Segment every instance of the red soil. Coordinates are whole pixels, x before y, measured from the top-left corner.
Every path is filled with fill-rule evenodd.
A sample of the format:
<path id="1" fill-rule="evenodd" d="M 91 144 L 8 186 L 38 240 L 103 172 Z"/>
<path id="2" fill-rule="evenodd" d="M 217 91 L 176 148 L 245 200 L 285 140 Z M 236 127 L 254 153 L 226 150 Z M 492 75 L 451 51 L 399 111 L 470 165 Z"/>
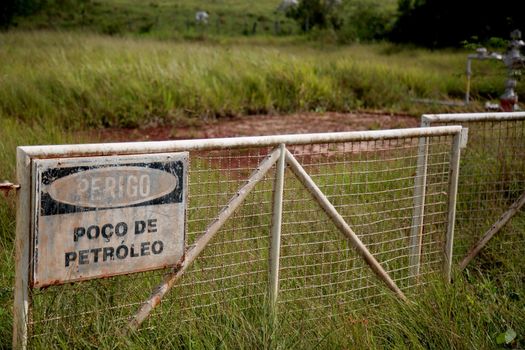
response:
<path id="1" fill-rule="evenodd" d="M 200 122 L 193 126 L 147 126 L 135 129 L 113 128 L 102 129 L 97 131 L 90 131 L 89 136 L 103 142 L 128 141 L 147 141 L 227 137 L 281 134 L 293 134 L 350 131 L 385 129 L 416 127 L 420 124 L 417 117 L 368 113 L 335 113 L 331 112 L 321 114 L 309 113 L 286 115 L 257 115 L 215 120 L 206 122 Z"/>

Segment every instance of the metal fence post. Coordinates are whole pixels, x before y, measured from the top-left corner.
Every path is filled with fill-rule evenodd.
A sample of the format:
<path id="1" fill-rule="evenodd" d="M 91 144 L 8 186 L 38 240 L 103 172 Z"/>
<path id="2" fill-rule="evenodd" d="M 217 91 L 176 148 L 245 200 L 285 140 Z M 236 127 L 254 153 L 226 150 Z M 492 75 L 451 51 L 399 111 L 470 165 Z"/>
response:
<path id="1" fill-rule="evenodd" d="M 450 162 L 449 181 L 449 189 L 447 229 L 445 247 L 444 272 L 446 281 L 451 282 L 451 274 L 453 251 L 454 234 L 456 210 L 456 204 L 458 185 L 458 180 L 460 160 L 460 151 L 463 133 L 460 132 L 455 135 L 453 139 Z"/>
<path id="2" fill-rule="evenodd" d="M 30 223 L 31 191 L 30 187 L 31 169 L 31 165 L 25 152 L 19 148 L 17 150 L 17 164 L 16 169 L 17 181 L 21 188 L 17 192 L 16 217 L 15 258 L 15 280 L 14 297 L 13 320 L 13 349 L 27 349 L 29 315 L 31 302 L 29 293 L 30 261 Z"/>
<path id="3" fill-rule="evenodd" d="M 280 157 L 278 161 L 276 169 L 273 193 L 273 207 L 272 214 L 271 237 L 270 264 L 270 291 L 270 305 L 272 314 L 276 316 L 277 306 L 277 302 L 279 286 L 279 265 L 281 238 L 282 216 L 284 181 L 286 148 L 284 144 L 280 144 Z"/>
<path id="4" fill-rule="evenodd" d="M 410 275 L 414 277 L 418 276 L 420 272 L 422 241 L 423 236 L 424 212 L 426 191 L 427 175 L 427 170 L 429 143 L 429 137 L 421 137 L 419 141 L 417 163 L 417 168 L 414 186 L 414 192 L 413 211 L 410 240 Z M 428 127 L 429 125 L 428 121 L 423 120 L 420 127 Z"/>

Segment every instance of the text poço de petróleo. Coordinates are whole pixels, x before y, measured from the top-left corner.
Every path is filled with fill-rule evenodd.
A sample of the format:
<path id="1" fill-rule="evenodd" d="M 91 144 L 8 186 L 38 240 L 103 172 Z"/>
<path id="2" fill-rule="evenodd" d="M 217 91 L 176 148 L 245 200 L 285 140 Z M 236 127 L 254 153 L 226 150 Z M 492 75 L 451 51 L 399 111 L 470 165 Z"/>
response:
<path id="1" fill-rule="evenodd" d="M 126 245 L 122 239 L 121 243 L 115 246 L 109 246 L 66 252 L 64 257 L 65 261 L 65 267 L 68 267 L 76 261 L 81 265 L 125 259 L 151 255 L 158 255 L 162 253 L 164 249 L 164 243 L 160 240 L 156 240 L 152 242 L 148 241 Z M 107 223 L 103 225 L 93 225 L 86 227 L 76 227 L 73 231 L 73 241 L 78 242 L 85 239 L 92 240 L 97 240 L 101 238 L 106 242 L 110 242 L 113 237 L 118 241 L 129 233 L 129 225 L 123 221 L 116 224 Z M 134 222 L 131 234 L 140 235 L 146 232 L 151 233 L 157 232 L 157 219 L 149 219 L 147 220 L 137 220 Z"/>

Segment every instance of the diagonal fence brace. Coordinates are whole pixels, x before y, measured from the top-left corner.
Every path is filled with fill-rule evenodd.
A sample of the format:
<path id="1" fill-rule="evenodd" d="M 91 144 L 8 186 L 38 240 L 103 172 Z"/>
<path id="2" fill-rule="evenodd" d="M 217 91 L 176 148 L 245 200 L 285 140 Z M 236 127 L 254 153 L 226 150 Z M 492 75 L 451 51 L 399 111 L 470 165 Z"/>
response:
<path id="1" fill-rule="evenodd" d="M 358 237 L 319 188 L 292 154 L 286 149 L 286 161 L 292 171 L 314 198 L 340 231 L 344 235 L 349 239 L 351 243 L 376 275 L 401 299 L 405 301 L 407 300 L 404 294 Z"/>
<path id="2" fill-rule="evenodd" d="M 463 259 L 460 264 L 460 270 L 464 270 L 466 267 L 478 254 L 493 237 L 496 233 L 500 231 L 510 220 L 525 204 L 525 191 L 509 208 L 506 212 L 502 214 L 498 220 L 483 236 L 476 244 L 471 247 L 469 251 Z"/>
<path id="3" fill-rule="evenodd" d="M 154 308 L 159 305 L 162 299 L 181 277 L 197 258 L 215 235 L 222 227 L 227 220 L 243 202 L 256 184 L 260 182 L 281 156 L 281 151 L 277 146 L 267 157 L 252 174 L 247 181 L 230 200 L 226 206 L 220 211 L 216 219 L 208 226 L 206 230 L 186 252 L 182 260 L 174 267 L 173 271 L 165 276 L 162 282 L 142 305 L 135 315 L 128 322 L 128 330 L 137 330 L 144 320 L 149 317 Z"/>

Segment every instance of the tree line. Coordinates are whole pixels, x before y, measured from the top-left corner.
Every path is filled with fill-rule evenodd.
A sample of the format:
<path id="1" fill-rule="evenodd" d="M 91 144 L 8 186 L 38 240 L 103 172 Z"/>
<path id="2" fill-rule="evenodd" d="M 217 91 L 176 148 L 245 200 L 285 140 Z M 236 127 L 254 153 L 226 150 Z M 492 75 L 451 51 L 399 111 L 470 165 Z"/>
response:
<path id="1" fill-rule="evenodd" d="M 351 41 L 357 39 L 368 41 L 373 40 L 388 40 L 400 43 L 411 43 L 416 45 L 435 48 L 440 47 L 456 47 L 465 42 L 484 42 L 495 37 L 507 39 L 513 29 L 525 29 L 525 0 L 398 0 L 397 11 L 391 12 L 385 11 L 384 0 L 349 0 L 345 1 L 325 0 L 302 0 L 297 6 L 289 9 L 287 15 L 297 21 L 304 32 L 319 29 L 333 29 L 343 41 Z"/>
<path id="2" fill-rule="evenodd" d="M 515 29 L 525 30 L 525 0 L 399 0 L 391 6 L 383 0 L 300 0 L 296 5 L 287 8 L 286 15 L 296 21 L 302 33 L 329 32 L 341 43 L 364 41 L 386 40 L 398 43 L 411 43 L 416 45 L 434 48 L 445 47 L 458 47 L 466 42 L 483 43 L 493 38 L 508 39 L 510 32 Z M 79 10 L 83 3 L 90 0 L 1 0 L 0 5 L 0 29 L 6 30 L 13 25 L 17 16 L 29 16 L 48 6 L 54 6 L 74 8 L 76 4 Z"/>

